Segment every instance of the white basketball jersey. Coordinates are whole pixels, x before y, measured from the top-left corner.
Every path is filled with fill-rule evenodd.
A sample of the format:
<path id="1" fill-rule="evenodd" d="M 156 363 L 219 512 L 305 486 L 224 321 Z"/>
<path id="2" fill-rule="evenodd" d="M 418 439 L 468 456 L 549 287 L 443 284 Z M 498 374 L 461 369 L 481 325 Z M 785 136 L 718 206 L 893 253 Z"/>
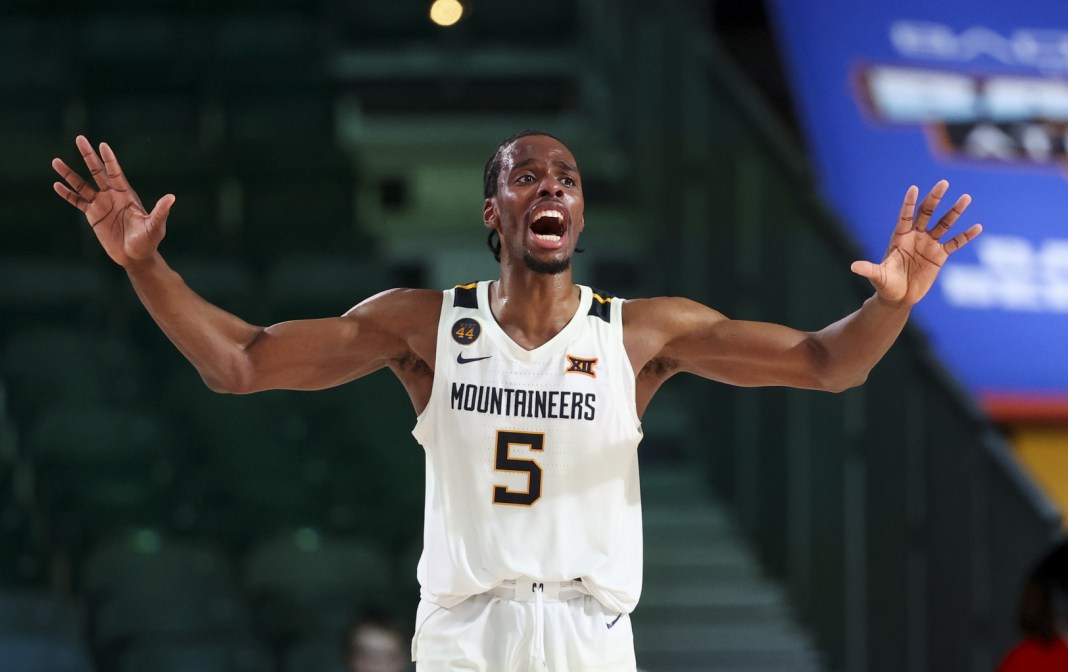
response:
<path id="1" fill-rule="evenodd" d="M 445 290 L 437 340 L 432 396 L 412 432 L 426 451 L 426 489 L 424 550 L 417 570 L 423 599 L 448 607 L 505 581 L 523 576 L 549 581 L 581 580 L 591 594 L 611 610 L 630 613 L 639 599 L 642 577 L 642 531 L 637 452 L 641 431 L 635 407 L 635 376 L 623 346 L 622 299 L 602 297 L 583 285 L 577 314 L 555 337 L 530 351 L 510 340 L 489 311 L 488 281 Z"/>

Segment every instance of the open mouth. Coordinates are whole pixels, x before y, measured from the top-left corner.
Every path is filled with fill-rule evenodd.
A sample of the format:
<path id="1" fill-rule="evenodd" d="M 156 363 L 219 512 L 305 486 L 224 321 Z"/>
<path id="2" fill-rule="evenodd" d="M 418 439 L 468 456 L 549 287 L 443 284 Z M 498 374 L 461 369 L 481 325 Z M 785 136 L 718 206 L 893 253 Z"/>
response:
<path id="1" fill-rule="evenodd" d="M 530 230 L 534 238 L 543 242 L 552 243 L 561 241 L 567 230 L 567 226 L 564 213 L 553 209 L 545 209 L 535 213 L 531 222 Z"/>

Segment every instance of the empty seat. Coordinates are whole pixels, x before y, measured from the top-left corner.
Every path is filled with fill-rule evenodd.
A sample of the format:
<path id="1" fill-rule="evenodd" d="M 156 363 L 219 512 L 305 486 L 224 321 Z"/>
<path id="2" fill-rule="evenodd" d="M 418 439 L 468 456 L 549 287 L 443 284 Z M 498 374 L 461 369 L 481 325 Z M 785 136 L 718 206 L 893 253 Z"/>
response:
<path id="1" fill-rule="evenodd" d="M 39 327 L 49 324 L 71 328 L 77 325 L 86 326 L 100 322 L 108 309 L 109 288 L 103 269 L 107 262 L 102 259 L 96 265 L 55 259 L 27 257 L 0 259 L 0 309 L 5 317 L 0 327 L 0 338 L 32 324 Z M 70 222 L 53 223 L 49 225 L 66 229 Z M 67 230 L 71 236 L 89 234 L 80 230 L 76 232 Z M 88 228 L 83 220 L 77 227 Z M 20 226 L 33 226 L 22 222 Z"/>
<path id="2" fill-rule="evenodd" d="M 344 672 L 347 668 L 341 656 L 341 648 L 339 644 L 342 632 L 330 634 L 335 636 L 324 636 L 303 640 L 294 645 L 287 653 L 285 659 L 287 672 Z"/>
<path id="3" fill-rule="evenodd" d="M 137 179 L 148 169 L 162 170 L 196 147 L 201 138 L 201 109 L 197 100 L 186 93 L 175 92 L 132 95 L 111 95 L 90 102 L 87 133 L 90 138 L 107 141 L 115 151 L 135 189 L 141 190 Z M 156 202 L 145 198 L 145 205 Z"/>
<path id="4" fill-rule="evenodd" d="M 389 370 L 381 370 L 338 389 L 316 394 L 331 402 L 329 414 L 310 423 L 315 441 L 329 448 L 329 485 L 332 504 L 339 509 L 349 509 L 349 528 L 371 536 L 392 548 L 407 543 L 412 536 L 418 534 L 423 506 L 424 452 L 411 434 L 416 415 L 403 388 Z M 387 507 L 380 506 L 379 502 L 389 502 Z"/>
<path id="5" fill-rule="evenodd" d="M 320 87 L 305 87 L 298 90 L 285 91 L 247 92 L 228 95 L 223 107 L 226 143 L 232 148 L 262 156 L 267 149 L 275 151 L 269 163 L 251 167 L 258 173 L 264 174 L 279 167 L 279 161 L 284 160 L 287 174 L 307 172 L 312 168 L 327 167 L 341 167 L 336 163 L 341 158 L 335 148 L 335 102 L 330 90 Z M 240 155 L 230 160 L 240 164 L 244 162 Z M 274 181 L 274 186 L 280 186 L 279 181 Z"/>
<path id="6" fill-rule="evenodd" d="M 139 390 L 138 359 L 129 346 L 114 338 L 70 328 L 41 328 L 22 329 L 8 338 L 0 365 L 11 390 L 10 403 L 12 415 L 21 422 L 28 423 L 48 404 L 67 402 L 106 403 L 110 405 L 128 403 L 136 397 Z"/>
<path id="7" fill-rule="evenodd" d="M 139 89 L 175 83 L 174 74 L 179 63 L 176 58 L 179 42 L 178 23 L 164 13 L 136 13 L 116 11 L 109 13 L 94 13 L 77 22 L 79 29 L 79 56 L 92 64 L 83 74 L 93 91 L 113 90 L 129 91 L 131 81 L 137 81 Z"/>
<path id="8" fill-rule="evenodd" d="M 77 640 L 64 635 L 47 635 L 43 634 L 29 635 L 0 635 L 0 661 L 3 661 L 4 669 L 22 672 L 93 672 L 93 666 L 85 647 Z"/>
<path id="9" fill-rule="evenodd" d="M 36 306 L 45 311 L 62 311 L 67 321 L 79 314 L 79 309 L 87 304 L 98 304 L 108 297 L 108 285 L 102 270 L 103 263 L 88 264 L 48 257 L 30 258 L 21 257 L 0 260 L 0 304 L 7 308 L 25 310 Z M 5 316 L 11 317 L 5 310 Z"/>
<path id="10" fill-rule="evenodd" d="M 254 310 L 259 298 L 258 281 L 252 270 L 236 258 L 218 258 L 175 255 L 168 257 L 170 265 L 181 274 L 187 285 L 207 300 L 233 313 L 243 317 Z"/>
<path id="11" fill-rule="evenodd" d="M 267 672 L 275 668 L 269 652 L 249 638 L 227 638 L 223 639 L 197 639 L 189 641 L 153 641 L 133 644 L 120 655 L 117 667 L 118 672 Z"/>
<path id="12" fill-rule="evenodd" d="M 211 592 L 233 592 L 236 586 L 230 561 L 223 550 L 205 541 L 181 540 L 170 538 L 153 528 L 133 530 L 98 542 L 89 552 L 82 565 L 79 580 L 81 592 L 94 599 L 104 595 L 132 592 L 150 592 L 161 589 L 170 589 Z"/>
<path id="13" fill-rule="evenodd" d="M 10 58 L 0 70 L 0 86 L 11 93 L 5 96 L 5 109 L 18 97 L 15 92 L 30 90 L 50 90 L 54 93 L 68 90 L 73 76 L 68 58 L 72 45 L 71 27 L 65 22 L 58 22 L 49 18 L 7 11 L 0 25 L 0 44 L 5 45 L 5 57 Z M 22 119 L 23 123 L 34 123 L 34 119 Z M 13 130 L 17 127 L 4 126 L 4 130 Z"/>
<path id="14" fill-rule="evenodd" d="M 197 502 L 201 514 L 200 527 L 220 535 L 236 547 L 285 525 L 314 523 L 321 519 L 327 506 L 328 491 L 324 486 L 328 471 L 316 446 L 308 442 L 308 428 L 303 417 L 289 402 L 292 394 L 277 392 L 248 395 L 222 395 L 209 391 L 194 371 L 183 369 L 170 374 L 164 387 L 162 404 L 169 409 L 176 425 L 177 437 L 182 444 L 182 477 L 176 484 L 185 499 Z"/>
<path id="15" fill-rule="evenodd" d="M 301 528 L 260 542 L 251 549 L 244 563 L 244 584 L 251 589 L 269 589 L 288 594 L 303 602 L 313 601 L 326 594 L 347 590 L 372 594 L 393 584 L 393 572 L 389 557 L 378 544 L 364 539 L 331 537 L 311 528 Z"/>
<path id="16" fill-rule="evenodd" d="M 244 582 L 249 593 L 254 595 L 256 624 L 263 635 L 273 640 L 290 640 L 299 634 L 313 634 L 340 629 L 360 605 L 393 592 L 393 574 L 389 557 L 377 544 L 362 539 L 329 537 L 312 528 L 303 528 L 257 543 L 250 551 L 244 565 Z"/>
<path id="17" fill-rule="evenodd" d="M 109 656 L 136 642 L 163 642 L 186 643 L 207 638 L 220 639 L 240 636 L 249 632 L 248 621 L 243 602 L 234 594 L 173 586 L 159 586 L 145 592 L 127 591 L 105 599 L 94 610 L 92 618 L 93 647 Z"/>
<path id="18" fill-rule="evenodd" d="M 97 403 L 84 403 L 56 404 L 44 410 L 27 432 L 25 444 L 27 454 L 38 470 L 54 467 L 62 470 L 69 469 L 85 476 L 109 476 L 115 478 L 129 476 L 143 476 L 165 458 L 168 440 L 165 431 L 156 418 L 146 413 L 110 406 L 104 399 Z"/>
<path id="19" fill-rule="evenodd" d="M 355 180 L 349 175 L 341 173 L 324 173 L 307 175 L 293 175 L 282 181 L 251 177 L 242 180 L 244 211 L 243 235 L 245 252 L 259 260 L 275 260 L 294 253 L 311 253 L 328 254 L 336 249 L 360 255 L 368 243 L 357 227 L 355 216 Z"/>
<path id="20" fill-rule="evenodd" d="M 0 585 L 15 588 L 30 586 L 40 586 L 47 578 L 48 565 L 39 545 L 28 511 L 16 502 L 0 498 L 0 538 L 3 542 L 0 546 Z M 0 466 L 0 483 L 7 489 L 13 485 L 9 482 L 2 484 L 13 472 L 4 473 L 4 467 Z"/>
<path id="21" fill-rule="evenodd" d="M 25 437 L 26 455 L 35 470 L 37 496 L 49 520 L 54 542 L 66 546 L 81 544 L 87 537 L 130 526 L 158 524 L 170 516 L 169 487 L 173 469 L 168 460 L 167 437 L 159 422 L 149 415 L 99 404 L 71 404 L 52 407 L 41 413 Z"/>
<path id="22" fill-rule="evenodd" d="M 75 256 L 90 248 L 99 248 L 90 231 L 84 215 L 50 192 L 57 175 L 51 171 L 41 173 L 29 181 L 25 172 L 18 181 L 0 177 L 0 202 L 4 202 L 5 214 L 0 220 L 0 237 L 3 241 L 3 253 L 9 257 L 17 255 L 32 257 L 48 254 L 54 258 Z M 62 155 L 69 159 L 63 148 L 49 145 L 39 152 L 34 151 L 34 161 L 47 164 L 53 156 Z M 106 259 L 104 254 L 97 249 L 100 260 Z M 25 147 L 27 140 L 15 144 Z M 14 154 L 22 153 L 15 149 Z"/>
<path id="23" fill-rule="evenodd" d="M 347 257 L 331 256 L 295 255 L 277 262 L 269 274 L 267 291 L 272 307 L 278 312 L 281 319 L 294 319 L 302 317 L 330 317 L 342 314 L 358 303 L 373 295 L 396 286 L 391 267 L 370 257 L 351 256 Z"/>
<path id="24" fill-rule="evenodd" d="M 15 634 L 41 634 L 63 636 L 75 641 L 80 635 L 83 615 L 79 605 L 48 590 L 47 589 L 16 589 L 0 590 L 0 637 Z"/>
<path id="25" fill-rule="evenodd" d="M 307 88 L 310 83 L 325 82 L 326 76 L 322 36 L 318 21 L 300 12 L 270 11 L 261 3 L 255 3 L 253 12 L 248 10 L 223 16 L 213 22 L 209 43 L 204 48 L 209 51 L 215 67 L 206 74 L 213 87 L 230 95 L 251 90 L 278 90 L 292 87 Z"/>

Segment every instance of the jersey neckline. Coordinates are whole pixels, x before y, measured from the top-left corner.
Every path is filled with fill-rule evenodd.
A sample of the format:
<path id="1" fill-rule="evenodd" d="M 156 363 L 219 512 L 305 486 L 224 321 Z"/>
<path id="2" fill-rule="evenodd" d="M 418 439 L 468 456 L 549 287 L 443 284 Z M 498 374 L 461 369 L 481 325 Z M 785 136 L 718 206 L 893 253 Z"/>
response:
<path id="1" fill-rule="evenodd" d="M 579 285 L 580 295 L 578 306 L 575 313 L 566 325 L 555 335 L 543 344 L 533 349 L 528 350 L 519 345 L 508 335 L 497 321 L 490 307 L 489 288 L 493 280 L 479 281 L 477 288 L 478 310 L 486 325 L 487 330 L 497 342 L 507 349 L 512 357 L 526 361 L 532 361 L 557 348 L 559 344 L 567 342 L 570 335 L 580 327 L 592 304 L 592 291 L 586 285 Z"/>

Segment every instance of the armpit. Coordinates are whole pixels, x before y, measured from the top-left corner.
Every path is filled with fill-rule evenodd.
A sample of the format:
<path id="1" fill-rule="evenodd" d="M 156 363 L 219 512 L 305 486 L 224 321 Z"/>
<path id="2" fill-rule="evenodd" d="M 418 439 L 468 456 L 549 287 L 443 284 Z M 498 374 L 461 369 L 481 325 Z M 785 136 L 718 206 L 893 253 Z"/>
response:
<path id="1" fill-rule="evenodd" d="M 679 365 L 678 360 L 670 357 L 658 357 L 651 360 L 644 366 L 639 374 L 639 379 L 645 378 L 657 380 L 662 380 L 667 378 L 677 372 Z"/>
<path id="2" fill-rule="evenodd" d="M 433 376 L 433 371 L 425 361 L 413 352 L 409 352 L 395 360 L 395 367 L 400 372 L 412 376 Z"/>

